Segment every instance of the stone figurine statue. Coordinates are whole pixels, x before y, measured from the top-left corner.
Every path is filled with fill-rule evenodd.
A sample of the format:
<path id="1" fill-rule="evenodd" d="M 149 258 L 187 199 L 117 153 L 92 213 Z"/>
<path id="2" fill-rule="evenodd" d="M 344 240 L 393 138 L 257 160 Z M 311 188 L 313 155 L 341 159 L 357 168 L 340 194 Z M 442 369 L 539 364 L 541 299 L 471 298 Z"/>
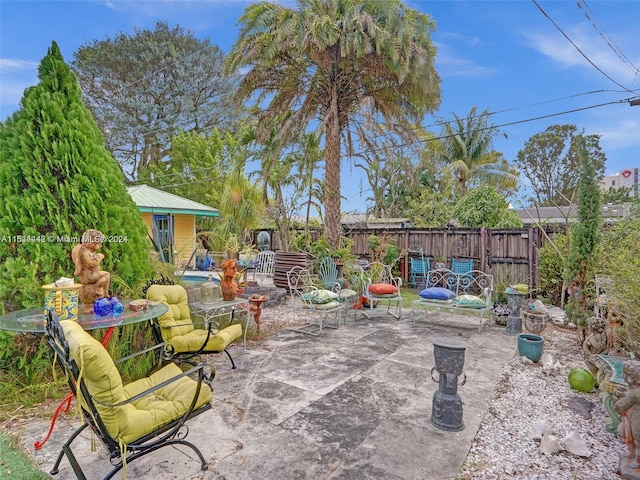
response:
<path id="1" fill-rule="evenodd" d="M 110 274 L 100 269 L 100 262 L 104 259 L 104 255 L 96 252 L 101 248 L 102 244 L 105 240 L 105 236 L 99 231 L 95 229 L 89 229 L 83 233 L 80 244 L 76 245 L 73 249 L 71 255 L 73 261 L 75 265 L 74 275 L 78 276 L 82 285 L 79 291 L 79 301 L 86 306 L 85 310 L 88 310 L 98 298 L 109 297 Z"/>
<path id="2" fill-rule="evenodd" d="M 608 354 L 613 345 L 612 330 L 607 320 L 597 317 L 590 317 L 587 321 L 587 335 L 582 345 L 583 353 L 587 356 L 594 354 Z"/>
<path id="3" fill-rule="evenodd" d="M 618 432 L 624 440 L 629 450 L 627 457 L 621 454 L 620 463 L 620 468 L 621 476 L 628 480 L 636 480 L 640 479 L 640 361 L 630 360 L 623 363 L 623 377 L 628 386 L 628 390 L 614 405 L 615 411 L 620 414 L 622 420 L 618 428 Z"/>

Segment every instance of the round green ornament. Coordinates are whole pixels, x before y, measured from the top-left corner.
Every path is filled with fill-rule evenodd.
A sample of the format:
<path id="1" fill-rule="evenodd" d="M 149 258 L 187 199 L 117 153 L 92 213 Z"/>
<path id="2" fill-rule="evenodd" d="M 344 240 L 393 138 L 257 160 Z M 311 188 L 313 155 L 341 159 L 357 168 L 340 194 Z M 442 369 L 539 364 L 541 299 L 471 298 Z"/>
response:
<path id="1" fill-rule="evenodd" d="M 595 379 L 591 372 L 583 368 L 575 368 L 570 372 L 569 377 L 569 383 L 572 389 L 582 392 L 588 393 L 592 391 L 595 386 Z"/>

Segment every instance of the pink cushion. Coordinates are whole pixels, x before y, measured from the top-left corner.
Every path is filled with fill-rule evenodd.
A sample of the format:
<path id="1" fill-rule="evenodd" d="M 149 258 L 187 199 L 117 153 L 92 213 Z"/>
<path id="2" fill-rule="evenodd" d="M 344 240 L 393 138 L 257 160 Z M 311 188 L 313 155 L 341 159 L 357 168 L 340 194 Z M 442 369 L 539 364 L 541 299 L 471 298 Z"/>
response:
<path id="1" fill-rule="evenodd" d="M 388 294 L 394 294 L 398 292 L 397 286 L 390 284 L 385 284 L 381 283 L 379 284 L 374 284 L 370 285 L 369 289 L 370 293 L 379 295 Z"/>

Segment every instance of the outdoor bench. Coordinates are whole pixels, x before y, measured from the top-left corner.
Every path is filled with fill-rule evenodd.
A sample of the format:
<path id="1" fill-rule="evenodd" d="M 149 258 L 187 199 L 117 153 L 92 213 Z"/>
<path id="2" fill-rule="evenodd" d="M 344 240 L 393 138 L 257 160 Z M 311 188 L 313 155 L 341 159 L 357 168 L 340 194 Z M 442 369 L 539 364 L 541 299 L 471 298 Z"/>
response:
<path id="1" fill-rule="evenodd" d="M 428 320 L 428 310 L 442 311 L 480 317 L 480 329 L 485 323 L 485 317 L 490 318 L 490 310 L 492 306 L 492 295 L 494 287 L 493 276 L 477 270 L 473 270 L 463 273 L 455 273 L 448 269 L 437 269 L 429 271 L 426 277 L 426 288 L 420 292 L 421 299 L 412 301 L 412 308 L 414 309 L 413 320 L 416 316 L 416 310 L 423 309 Z"/>

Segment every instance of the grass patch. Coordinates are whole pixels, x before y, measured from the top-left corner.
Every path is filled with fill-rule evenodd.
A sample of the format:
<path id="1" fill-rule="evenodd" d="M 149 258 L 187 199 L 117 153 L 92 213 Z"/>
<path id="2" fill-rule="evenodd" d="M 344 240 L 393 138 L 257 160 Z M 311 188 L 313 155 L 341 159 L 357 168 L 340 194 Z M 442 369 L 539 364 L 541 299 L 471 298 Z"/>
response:
<path id="1" fill-rule="evenodd" d="M 406 287 L 401 288 L 402 304 L 403 308 L 412 308 L 412 302 L 415 300 L 421 299 L 415 289 Z"/>
<path id="2" fill-rule="evenodd" d="M 10 437 L 0 432 L 0 451 L 2 454 L 0 461 L 0 478 L 16 480 L 48 480 L 50 477 L 35 467 L 29 458 L 15 443 Z"/>

